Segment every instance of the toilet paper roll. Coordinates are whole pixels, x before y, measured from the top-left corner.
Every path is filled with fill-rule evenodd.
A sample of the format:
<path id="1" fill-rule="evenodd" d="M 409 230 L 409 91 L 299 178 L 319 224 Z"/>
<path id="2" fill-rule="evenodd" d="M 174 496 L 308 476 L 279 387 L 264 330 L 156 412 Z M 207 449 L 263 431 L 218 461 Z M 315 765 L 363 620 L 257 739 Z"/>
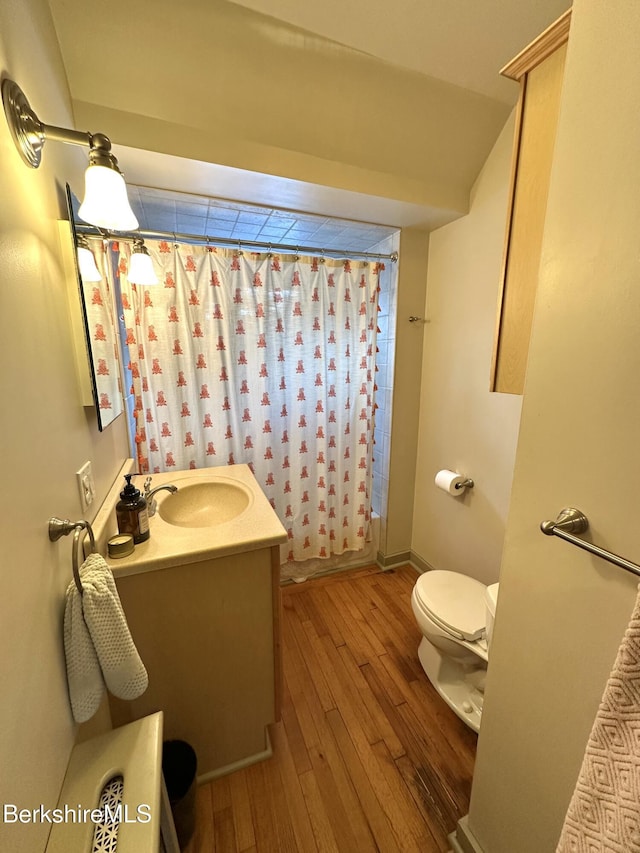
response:
<path id="1" fill-rule="evenodd" d="M 445 469 L 438 472 L 435 477 L 435 483 L 437 487 L 447 492 L 451 495 L 458 496 L 462 495 L 466 488 L 456 488 L 456 485 L 462 483 L 465 479 L 465 477 L 453 471 Z"/>

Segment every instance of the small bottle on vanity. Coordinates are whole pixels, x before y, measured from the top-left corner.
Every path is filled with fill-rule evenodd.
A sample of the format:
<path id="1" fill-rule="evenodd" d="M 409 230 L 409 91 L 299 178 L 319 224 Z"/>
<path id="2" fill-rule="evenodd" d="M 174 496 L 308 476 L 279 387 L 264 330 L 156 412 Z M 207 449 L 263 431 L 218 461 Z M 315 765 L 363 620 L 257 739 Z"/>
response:
<path id="1" fill-rule="evenodd" d="M 150 533 L 147 503 L 140 491 L 131 483 L 131 473 L 125 476 L 127 483 L 120 495 L 120 500 L 116 506 L 116 515 L 119 534 L 132 534 L 134 543 L 138 544 L 149 539 Z"/>

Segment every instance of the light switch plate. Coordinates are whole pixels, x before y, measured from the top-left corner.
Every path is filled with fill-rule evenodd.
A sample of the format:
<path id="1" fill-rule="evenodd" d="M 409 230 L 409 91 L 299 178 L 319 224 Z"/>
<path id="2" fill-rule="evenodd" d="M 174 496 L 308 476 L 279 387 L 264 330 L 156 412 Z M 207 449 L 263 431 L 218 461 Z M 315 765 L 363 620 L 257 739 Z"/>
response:
<path id="1" fill-rule="evenodd" d="M 86 511 L 92 504 L 95 496 L 95 486 L 92 471 L 91 462 L 87 461 L 76 473 L 82 511 Z"/>

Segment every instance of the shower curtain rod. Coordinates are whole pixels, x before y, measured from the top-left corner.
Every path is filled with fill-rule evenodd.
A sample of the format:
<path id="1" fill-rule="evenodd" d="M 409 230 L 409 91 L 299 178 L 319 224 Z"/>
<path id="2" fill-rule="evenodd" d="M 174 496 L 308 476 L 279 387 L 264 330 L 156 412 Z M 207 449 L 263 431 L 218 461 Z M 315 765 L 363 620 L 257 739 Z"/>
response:
<path id="1" fill-rule="evenodd" d="M 214 245 L 235 247 L 239 249 L 252 247 L 264 249 L 270 252 L 286 252 L 343 258 L 371 260 L 389 260 L 396 263 L 398 259 L 398 253 L 382 254 L 357 251 L 327 249 L 300 245 L 293 245 L 245 240 L 170 232 L 138 230 L 134 233 L 118 234 L 102 229 L 76 222 L 75 226 L 77 232 L 88 235 L 99 236 L 103 238 L 117 240 L 138 238 L 179 241 L 191 244 Z"/>

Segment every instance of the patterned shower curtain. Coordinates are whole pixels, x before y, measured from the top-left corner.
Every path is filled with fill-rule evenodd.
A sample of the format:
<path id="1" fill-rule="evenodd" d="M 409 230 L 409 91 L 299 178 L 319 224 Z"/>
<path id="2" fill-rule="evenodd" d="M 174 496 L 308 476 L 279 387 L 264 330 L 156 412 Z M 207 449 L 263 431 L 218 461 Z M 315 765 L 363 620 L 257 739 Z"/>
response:
<path id="1" fill-rule="evenodd" d="M 135 405 L 137 455 L 140 472 L 155 472 L 240 463 L 248 464 L 288 532 L 288 541 L 281 551 L 283 564 L 361 549 L 369 533 L 379 264 L 268 254 L 150 241 L 146 243 L 160 281 L 158 286 L 132 286 L 127 277 L 130 245 L 119 243 L 118 270 Z"/>

